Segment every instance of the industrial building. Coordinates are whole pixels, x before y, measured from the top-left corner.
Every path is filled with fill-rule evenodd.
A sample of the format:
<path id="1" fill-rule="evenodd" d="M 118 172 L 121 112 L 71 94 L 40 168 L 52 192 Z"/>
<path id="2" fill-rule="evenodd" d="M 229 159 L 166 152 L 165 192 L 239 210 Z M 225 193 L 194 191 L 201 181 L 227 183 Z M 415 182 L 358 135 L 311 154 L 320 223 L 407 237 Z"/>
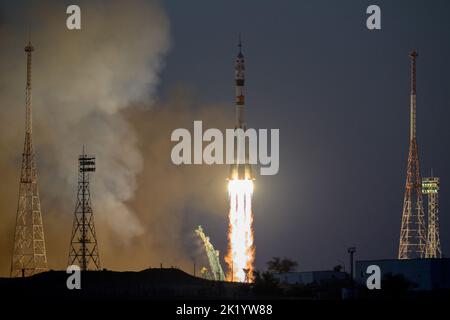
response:
<path id="1" fill-rule="evenodd" d="M 328 271 L 319 271 L 297 272 L 274 273 L 273 276 L 278 279 L 280 284 L 298 284 L 302 285 L 315 284 L 321 284 L 327 282 L 339 280 L 344 280 L 348 278 L 348 274 L 344 272 L 338 271 L 326 270 Z"/>
<path id="2" fill-rule="evenodd" d="M 410 281 L 414 287 L 413 290 L 427 290 L 450 289 L 450 258 L 442 258 L 440 259 L 394 259 L 376 260 L 356 261 L 355 282 L 365 287 L 367 278 L 371 275 L 366 273 L 367 267 L 371 265 L 376 265 L 380 267 L 381 275 L 381 289 L 383 289 L 383 279 L 386 275 L 390 274 L 394 276 L 399 275 L 403 276 L 406 280 Z"/>

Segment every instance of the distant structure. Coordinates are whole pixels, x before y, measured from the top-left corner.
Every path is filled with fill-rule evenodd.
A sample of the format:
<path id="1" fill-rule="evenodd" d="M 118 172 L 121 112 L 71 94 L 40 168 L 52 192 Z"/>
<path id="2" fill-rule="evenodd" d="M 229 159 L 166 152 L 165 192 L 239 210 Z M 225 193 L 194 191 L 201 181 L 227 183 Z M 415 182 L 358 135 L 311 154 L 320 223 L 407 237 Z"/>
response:
<path id="1" fill-rule="evenodd" d="M 426 258 L 442 258 L 439 230 L 439 187 L 440 179 L 437 177 L 428 177 L 422 179 L 422 190 L 423 194 L 427 194 L 428 210 L 428 231 L 426 251 Z"/>
<path id="2" fill-rule="evenodd" d="M 89 173 L 95 171 L 95 157 L 86 155 L 83 146 L 83 153 L 79 157 L 78 188 L 76 206 L 74 216 L 68 263 L 68 265 L 78 265 L 83 271 L 90 270 L 100 270 L 100 262 L 97 239 L 95 230 L 93 212 L 91 202 L 89 183 Z"/>
<path id="3" fill-rule="evenodd" d="M 335 271 L 327 270 L 325 271 L 309 271 L 299 272 L 295 271 L 293 272 L 273 273 L 272 276 L 279 281 L 280 284 L 298 284 L 302 285 L 321 284 L 332 283 L 338 281 L 343 281 L 348 278 L 348 273 L 341 271 Z M 364 274 L 366 274 L 365 271 L 364 269 Z"/>
<path id="4" fill-rule="evenodd" d="M 202 267 L 200 270 L 200 274 L 202 278 L 210 280 L 214 280 L 214 279 L 209 271 L 206 267 Z"/>
<path id="5" fill-rule="evenodd" d="M 27 57 L 26 103 L 25 139 L 22 157 L 18 204 L 11 269 L 11 277 L 29 276 L 47 270 L 47 261 L 44 234 L 37 180 L 37 173 L 35 155 L 32 140 L 32 97 L 31 93 L 32 89 L 31 82 L 32 60 L 32 54 L 34 48 L 29 41 L 25 49 Z"/>
<path id="6" fill-rule="evenodd" d="M 195 231 L 198 236 L 202 239 L 209 262 L 212 275 L 211 278 L 215 280 L 221 281 L 225 281 L 225 276 L 222 267 L 220 263 L 219 255 L 219 251 L 214 249 L 213 245 L 210 242 L 209 237 L 206 236 L 201 226 L 199 226 Z"/>
<path id="7" fill-rule="evenodd" d="M 250 269 L 246 268 L 243 269 L 245 275 L 244 282 L 245 283 L 250 283 L 251 279 L 250 278 Z"/>
<path id="8" fill-rule="evenodd" d="M 419 161 L 417 140 L 416 137 L 416 59 L 418 55 L 416 51 L 410 52 L 411 64 L 411 86 L 410 109 L 410 141 L 405 190 L 399 246 L 398 259 L 424 258 L 426 249 L 426 230 L 424 218 L 424 213 L 422 195 L 422 186 Z"/>
<path id="9" fill-rule="evenodd" d="M 356 251 L 356 247 L 349 247 L 347 252 L 349 253 L 350 259 L 350 280 L 353 287 L 354 281 L 354 256 Z"/>
<path id="10" fill-rule="evenodd" d="M 368 267 L 372 265 L 376 265 L 380 267 L 382 285 L 379 291 L 383 291 L 383 279 L 395 277 L 401 277 L 406 285 L 404 289 L 408 291 L 450 290 L 450 259 L 446 258 L 441 259 L 390 259 L 374 260 L 356 261 L 355 274 L 355 279 L 358 284 L 365 287 L 367 285 L 367 281 L 371 274 L 366 272 Z M 409 281 L 409 288 L 406 287 Z"/>

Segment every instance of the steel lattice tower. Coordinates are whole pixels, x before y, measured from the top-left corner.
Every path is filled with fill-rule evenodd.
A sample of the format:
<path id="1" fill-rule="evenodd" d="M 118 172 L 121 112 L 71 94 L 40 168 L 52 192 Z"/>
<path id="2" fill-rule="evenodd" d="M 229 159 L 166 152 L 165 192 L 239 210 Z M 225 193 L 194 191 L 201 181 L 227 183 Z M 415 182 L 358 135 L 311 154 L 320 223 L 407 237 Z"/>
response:
<path id="1" fill-rule="evenodd" d="M 438 215 L 439 211 L 439 184 L 440 182 L 438 177 L 429 177 L 427 178 L 423 178 L 422 183 L 422 189 L 424 194 L 427 194 L 428 210 L 428 230 L 426 252 L 426 258 L 442 258 L 440 239 L 439 232 L 439 219 Z"/>
<path id="2" fill-rule="evenodd" d="M 403 208 L 398 257 L 400 259 L 425 258 L 426 238 L 426 229 L 424 219 L 424 213 L 422 195 L 422 186 L 419 161 L 417 140 L 416 137 L 416 59 L 418 55 L 416 51 L 410 52 L 411 64 L 411 86 L 410 109 L 410 138 L 409 153 L 407 167 L 407 173 Z"/>
<path id="3" fill-rule="evenodd" d="M 86 155 L 83 147 L 83 153 L 79 157 L 78 188 L 76 206 L 74 216 L 72 234 L 68 261 L 68 265 L 78 265 L 83 271 L 90 270 L 100 270 L 100 262 L 92 208 L 89 185 L 89 172 L 95 172 L 95 157 Z"/>
<path id="4" fill-rule="evenodd" d="M 44 234 L 40 203 L 35 155 L 32 140 L 32 101 L 31 88 L 32 54 L 34 48 L 30 41 L 25 48 L 27 59 L 26 101 L 26 106 L 25 137 L 21 168 L 18 204 L 11 269 L 11 277 L 28 276 L 47 270 L 47 261 Z"/>

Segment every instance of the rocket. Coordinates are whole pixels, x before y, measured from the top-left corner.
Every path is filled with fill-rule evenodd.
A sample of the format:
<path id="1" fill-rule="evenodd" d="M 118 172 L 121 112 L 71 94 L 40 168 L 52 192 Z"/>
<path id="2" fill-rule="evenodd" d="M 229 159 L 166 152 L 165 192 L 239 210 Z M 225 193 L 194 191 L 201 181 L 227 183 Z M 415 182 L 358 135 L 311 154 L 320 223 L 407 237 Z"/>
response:
<path id="1" fill-rule="evenodd" d="M 235 103 L 235 129 L 240 128 L 246 131 L 245 116 L 245 95 L 244 91 L 245 79 L 245 70 L 244 57 L 242 53 L 242 44 L 239 40 L 239 52 L 236 58 L 235 65 L 235 94 L 236 98 Z"/>
<path id="2" fill-rule="evenodd" d="M 244 56 L 242 52 L 242 46 L 241 39 L 239 39 L 239 51 L 235 61 L 235 129 L 241 129 L 245 132 L 247 128 L 245 121 L 245 93 L 244 89 L 245 79 L 245 71 Z M 254 180 L 254 177 L 251 166 L 248 160 L 248 146 L 246 146 L 245 155 L 245 163 L 239 163 L 237 156 L 236 144 L 235 143 L 234 164 L 231 165 L 228 180 Z"/>

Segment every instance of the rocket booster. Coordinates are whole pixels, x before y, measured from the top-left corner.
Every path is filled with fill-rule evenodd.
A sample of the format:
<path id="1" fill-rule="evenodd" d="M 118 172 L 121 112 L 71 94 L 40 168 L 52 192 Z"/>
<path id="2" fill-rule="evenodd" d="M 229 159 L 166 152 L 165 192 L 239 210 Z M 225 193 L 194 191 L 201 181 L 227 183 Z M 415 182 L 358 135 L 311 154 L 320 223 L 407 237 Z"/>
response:
<path id="1" fill-rule="evenodd" d="M 236 58 L 235 67 L 235 94 L 236 98 L 235 105 L 235 129 L 240 128 L 246 131 L 245 116 L 245 94 L 244 90 L 245 78 L 245 70 L 244 57 L 242 53 L 242 45 L 239 41 L 239 52 Z"/>
<path id="2" fill-rule="evenodd" d="M 242 44 L 239 38 L 239 51 L 235 61 L 235 129 L 241 129 L 245 131 L 247 128 L 245 121 L 245 93 L 244 89 L 245 79 L 245 71 L 244 56 L 242 52 Z M 231 165 L 229 180 L 237 179 L 241 180 L 245 179 L 254 180 L 251 166 L 248 162 L 248 146 L 246 146 L 245 155 L 245 163 L 239 163 L 238 164 L 236 142 L 234 155 L 235 159 L 235 164 Z"/>

